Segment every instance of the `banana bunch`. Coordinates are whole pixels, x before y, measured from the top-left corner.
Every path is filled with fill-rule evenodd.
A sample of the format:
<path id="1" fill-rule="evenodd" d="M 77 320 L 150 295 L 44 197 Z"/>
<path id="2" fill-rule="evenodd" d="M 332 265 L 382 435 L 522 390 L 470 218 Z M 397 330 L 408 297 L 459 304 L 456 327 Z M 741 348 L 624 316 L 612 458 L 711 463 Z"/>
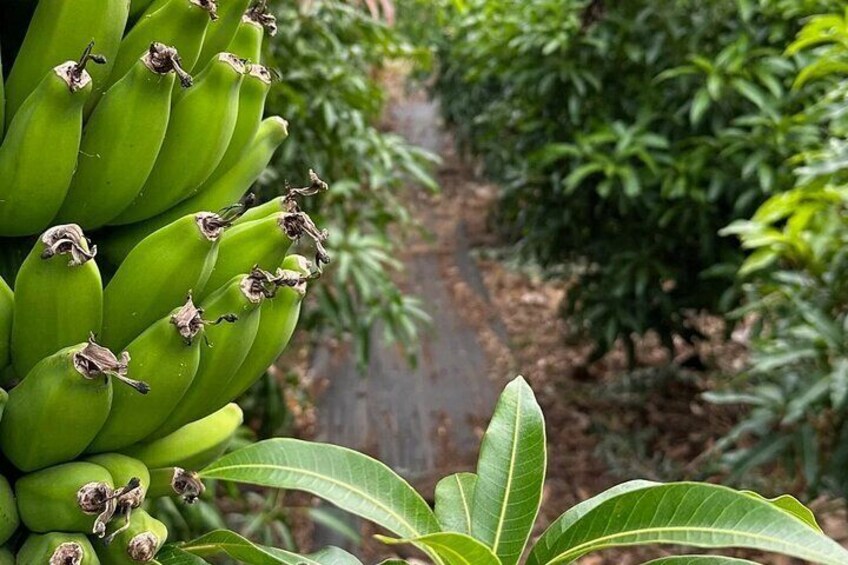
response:
<path id="1" fill-rule="evenodd" d="M 327 185 L 311 171 L 311 186 L 291 189 L 279 199 L 254 207 L 249 191 L 289 133 L 281 117 L 264 115 L 265 102 L 278 75 L 261 64 L 263 40 L 276 31 L 274 18 L 261 0 L 31 0 L 0 1 L 0 70 L 6 65 L 0 85 L 0 261 L 0 369 L 0 564 L 123 564 L 152 562 L 169 535 L 165 526 L 145 511 L 149 499 L 170 495 L 191 504 L 206 490 L 197 473 L 227 450 L 244 417 L 235 402 L 283 352 L 293 334 L 308 285 L 329 259 L 324 244 L 328 236 L 298 206 L 298 200 L 326 190 Z M 293 245 L 312 242 L 314 261 L 291 253 Z"/>

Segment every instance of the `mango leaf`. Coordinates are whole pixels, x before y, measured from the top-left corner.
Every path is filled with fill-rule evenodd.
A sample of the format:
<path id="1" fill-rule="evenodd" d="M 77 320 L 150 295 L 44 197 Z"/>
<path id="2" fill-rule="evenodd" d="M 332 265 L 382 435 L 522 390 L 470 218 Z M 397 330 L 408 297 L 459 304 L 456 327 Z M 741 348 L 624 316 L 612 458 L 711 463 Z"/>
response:
<path id="1" fill-rule="evenodd" d="M 156 557 L 156 562 L 162 565 L 208 565 L 208 562 L 197 556 L 187 552 L 172 544 L 164 546 L 159 552 Z"/>
<path id="2" fill-rule="evenodd" d="M 409 540 L 399 540 L 377 535 L 377 539 L 389 545 L 410 544 L 426 547 L 441 558 L 445 565 L 501 565 L 501 561 L 488 547 L 479 541 L 467 535 L 453 532 L 432 534 Z"/>
<path id="3" fill-rule="evenodd" d="M 768 499 L 757 493 L 752 491 L 740 491 L 757 499 L 766 501 L 801 520 L 817 532 L 822 533 L 822 531 L 816 520 L 815 516 L 812 511 L 792 496 L 788 495 L 782 495 L 776 498 Z"/>
<path id="4" fill-rule="evenodd" d="M 178 549 L 202 557 L 211 557 L 224 554 L 235 560 L 253 565 L 324 565 L 322 563 L 300 555 L 282 550 L 260 546 L 233 532 L 226 530 L 216 530 L 179 546 Z"/>
<path id="5" fill-rule="evenodd" d="M 758 563 L 749 560 L 726 557 L 722 556 L 702 555 L 686 555 L 682 556 L 671 556 L 653 560 L 643 565 L 759 565 Z"/>
<path id="6" fill-rule="evenodd" d="M 489 546 L 505 565 L 514 565 L 522 554 L 537 514 L 541 497 L 546 465 L 546 447 L 544 417 L 531 389 L 522 377 L 518 377 L 506 387 L 495 409 L 494 415 L 482 441 L 472 513 L 472 535 Z"/>
<path id="7" fill-rule="evenodd" d="M 472 473 L 458 473 L 446 477 L 439 481 L 435 489 L 435 513 L 443 531 L 448 531 L 466 534 L 471 534 L 471 511 L 477 479 L 476 475 Z"/>
<path id="8" fill-rule="evenodd" d="M 722 486 L 693 483 L 674 483 L 637 488 L 608 498 L 566 526 L 557 521 L 542 537 L 528 560 L 529 565 L 569 563 L 588 553 L 611 547 L 659 543 L 711 548 L 718 547 L 741 547 L 779 553 L 828 565 L 837 565 L 848 562 L 848 551 L 815 530 L 795 516 L 769 502 Z"/>
<path id="9" fill-rule="evenodd" d="M 321 565 L 362 565 L 361 561 L 351 554 L 337 547 L 330 546 L 307 556 L 307 558 Z M 274 554 L 283 550 L 271 548 L 266 548 Z"/>
<path id="10" fill-rule="evenodd" d="M 309 442 L 287 438 L 278 438 L 257 443 L 226 455 L 202 471 L 200 475 L 205 479 L 214 479 L 284 489 L 301 490 L 322 498 L 349 512 L 374 522 L 401 537 L 412 538 L 439 531 L 440 527 L 433 512 L 421 496 L 406 482 L 383 463 L 352 450 L 334 445 Z"/>

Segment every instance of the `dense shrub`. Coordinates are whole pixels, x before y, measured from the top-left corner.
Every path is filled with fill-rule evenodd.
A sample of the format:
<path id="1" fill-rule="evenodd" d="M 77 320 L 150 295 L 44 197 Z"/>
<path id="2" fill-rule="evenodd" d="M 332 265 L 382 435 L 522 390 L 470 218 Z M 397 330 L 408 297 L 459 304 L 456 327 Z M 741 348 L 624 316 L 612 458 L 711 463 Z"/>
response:
<path id="1" fill-rule="evenodd" d="M 848 292 L 848 188 L 846 96 L 848 92 L 848 22 L 848 14 L 816 17 L 809 22 L 789 52 L 813 48 L 814 62 L 799 74 L 798 86 L 813 80 L 829 84 L 829 93 L 804 115 L 828 133 L 826 141 L 798 157 L 797 186 L 788 192 L 769 198 L 748 221 L 736 222 L 725 233 L 738 235 L 750 254 L 741 269 L 750 301 L 740 313 L 749 314 L 757 321 L 751 368 L 731 383 L 733 391 L 711 395 L 715 401 L 747 404 L 751 412 L 720 445 L 738 475 L 758 465 L 780 461 L 792 476 L 800 477 L 811 495 L 825 488 L 844 495 L 848 490 Z M 827 79 L 834 75 L 842 79 L 838 84 Z"/>
<path id="2" fill-rule="evenodd" d="M 481 159 L 488 174 L 501 182 L 503 189 L 498 225 L 526 257 L 556 271 L 577 265 L 580 282 L 570 292 L 565 309 L 606 351 L 619 337 L 631 345 L 631 336 L 655 329 L 669 347 L 673 336 L 693 337 L 687 314 L 703 311 L 720 312 L 734 303 L 733 276 L 742 258 L 737 242 L 716 233 L 734 219 L 748 217 L 768 195 L 789 189 L 794 182 L 788 157 L 816 143 L 820 135 L 817 126 L 795 116 L 821 92 L 815 84 L 796 90 L 789 89 L 804 56 L 785 58 L 781 54 L 797 32 L 800 17 L 840 4 L 830 0 L 804 2 L 701 0 L 611 2 L 575 0 L 496 1 L 473 0 L 443 6 L 454 14 L 438 41 L 439 69 L 435 89 L 463 147 Z"/>

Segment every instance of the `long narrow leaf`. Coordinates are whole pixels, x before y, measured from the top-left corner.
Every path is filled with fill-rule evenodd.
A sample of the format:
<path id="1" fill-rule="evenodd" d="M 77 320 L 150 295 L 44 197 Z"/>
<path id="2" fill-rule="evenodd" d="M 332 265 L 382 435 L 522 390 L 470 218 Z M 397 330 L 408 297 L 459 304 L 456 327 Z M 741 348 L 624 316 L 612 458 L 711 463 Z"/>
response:
<path id="1" fill-rule="evenodd" d="M 815 530 L 807 523 L 772 503 L 722 486 L 693 483 L 675 483 L 639 488 L 611 497 L 597 505 L 564 529 L 558 528 L 543 535 L 544 543 L 536 544 L 528 564 L 569 563 L 588 553 L 612 547 L 662 543 L 711 548 L 718 547 L 742 547 L 783 554 L 827 565 L 848 564 L 848 551 Z"/>
<path id="2" fill-rule="evenodd" d="M 253 565 L 324 565 L 307 557 L 277 549 L 262 547 L 233 532 L 225 530 L 216 530 L 178 547 L 185 552 L 204 557 L 211 557 L 223 554 L 235 560 Z"/>
<path id="3" fill-rule="evenodd" d="M 163 547 L 156 556 L 156 561 L 162 565 L 208 565 L 208 562 L 200 557 L 187 552 L 172 544 L 170 544 Z"/>
<path id="4" fill-rule="evenodd" d="M 531 389 L 523 378 L 518 377 L 506 387 L 497 405 L 491 422 L 483 438 L 477 472 L 478 477 L 472 510 L 472 535 L 489 546 L 505 565 L 514 565 L 521 556 L 538 512 L 546 468 L 546 447 L 544 417 Z"/>
<path id="5" fill-rule="evenodd" d="M 702 555 L 690 555 L 686 556 L 671 556 L 653 560 L 643 565 L 759 565 L 758 563 L 748 560 L 720 556 Z"/>
<path id="6" fill-rule="evenodd" d="M 201 477 L 285 489 L 301 490 L 322 498 L 345 510 L 374 522 L 401 537 L 412 538 L 440 531 L 440 527 L 433 512 L 424 500 L 409 484 L 383 463 L 352 450 L 334 445 L 309 442 L 287 438 L 263 441 L 234 452 L 215 462 L 200 473 Z"/>
<path id="7" fill-rule="evenodd" d="M 476 475 L 472 473 L 458 473 L 446 477 L 437 484 L 435 491 L 435 513 L 443 531 L 456 532 L 471 535 L 471 511 L 477 479 Z"/>
<path id="8" fill-rule="evenodd" d="M 467 535 L 453 532 L 447 532 L 433 534 L 409 540 L 398 540 L 377 535 L 378 540 L 391 545 L 404 544 L 413 544 L 426 547 L 441 558 L 445 565 L 501 565 L 499 558 L 485 545 L 479 541 Z"/>

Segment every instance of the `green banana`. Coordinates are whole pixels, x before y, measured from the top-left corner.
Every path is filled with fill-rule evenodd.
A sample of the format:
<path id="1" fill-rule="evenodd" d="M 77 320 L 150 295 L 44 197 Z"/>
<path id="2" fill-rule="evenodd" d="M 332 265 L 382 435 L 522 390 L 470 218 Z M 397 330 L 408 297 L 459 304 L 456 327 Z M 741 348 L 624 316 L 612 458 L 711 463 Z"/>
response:
<path id="1" fill-rule="evenodd" d="M 110 73 L 113 59 L 118 51 L 129 14 L 128 0 L 76 0 L 72 3 L 65 0 L 39 0 L 26 35 L 6 81 L 6 114 L 7 124 L 11 122 L 19 109 L 45 76 L 57 63 L 76 58 L 83 47 L 91 42 L 95 43 L 98 51 L 105 59 L 103 65 L 90 71 L 93 89 L 92 94 L 86 102 L 86 115 L 95 105 Z"/>
<path id="2" fill-rule="evenodd" d="M 108 417 L 112 396 L 111 377 L 117 378 L 142 393 L 148 390 L 146 384 L 126 378 L 129 357 L 125 352 L 118 359 L 111 351 L 91 341 L 64 349 L 40 361 L 20 384 L 11 390 L 0 428 L 0 447 L 10 462 L 22 471 L 29 472 L 76 458 L 92 441 Z"/>
<path id="3" fill-rule="evenodd" d="M 263 121 L 245 156 L 231 169 L 213 183 L 207 185 L 195 196 L 183 201 L 167 211 L 146 221 L 118 228 L 110 233 L 109 248 L 115 252 L 114 260 L 122 260 L 124 255 L 138 243 L 151 233 L 185 215 L 204 210 L 220 210 L 239 200 L 270 163 L 273 154 L 288 134 L 286 121 L 278 117 L 271 117 Z"/>
<path id="4" fill-rule="evenodd" d="M 310 186 L 299 188 L 290 188 L 287 194 L 283 196 L 275 198 L 261 205 L 250 208 L 238 217 L 233 223 L 234 226 L 254 221 L 279 212 L 288 212 L 292 211 L 292 202 L 296 196 L 311 196 L 322 192 L 326 192 L 329 188 L 328 184 L 322 180 L 313 170 L 309 170 Z"/>
<path id="5" fill-rule="evenodd" d="M 2 417 L 5 410 L 5 407 L 8 401 L 8 393 L 4 390 L 0 388 L 0 422 L 2 419 Z"/>
<path id="6" fill-rule="evenodd" d="M 196 67 L 203 67 L 218 53 L 226 51 L 235 34 L 243 15 L 250 5 L 251 0 L 224 0 L 219 6 L 218 14 L 219 18 L 209 28 Z"/>
<path id="7" fill-rule="evenodd" d="M 188 423 L 204 417 L 220 408 L 211 398 L 211 393 L 228 381 L 243 362 L 256 336 L 260 320 L 259 306 L 268 294 L 269 279 L 267 274 L 257 270 L 248 275 L 236 277 L 226 285 L 213 294 L 202 303 L 204 312 L 212 319 L 235 315 L 235 323 L 210 327 L 205 332 L 211 347 L 202 348 L 200 364 L 194 380 L 186 393 L 157 430 L 151 434 L 151 438 L 160 438 L 173 432 Z M 152 465 L 158 467 L 168 465 Z"/>
<path id="8" fill-rule="evenodd" d="M 192 422 L 161 438 L 126 450 L 126 454 L 142 461 L 151 469 L 157 469 L 169 467 L 179 467 L 185 469 L 202 469 L 221 455 L 227 448 L 237 430 L 243 422 L 243 412 L 237 404 L 231 403 L 202 419 Z"/>
<path id="9" fill-rule="evenodd" d="M 85 462 L 74 462 L 52 467 L 23 476 L 14 484 L 21 520 L 27 529 L 34 532 L 43 533 L 58 531 L 91 534 L 102 536 L 115 511 L 114 482 L 108 470 L 96 464 Z"/>
<path id="10" fill-rule="evenodd" d="M 114 485 L 123 486 L 130 484 L 134 479 L 138 481 L 143 495 L 149 488 L 151 479 L 149 470 L 145 464 L 138 460 L 119 453 L 106 453 L 87 457 L 85 461 L 91 463 L 98 465 L 107 470 L 112 478 Z"/>
<path id="11" fill-rule="evenodd" d="M 148 236 L 130 251 L 104 290 L 104 314 L 102 340 L 116 349 L 124 347 L 156 321 L 164 317 L 175 304 L 179 304 L 190 291 L 201 292 L 215 264 L 218 250 L 217 241 L 229 222 L 215 214 L 202 212 L 183 217 Z M 108 243 L 104 248 L 109 251 Z"/>
<path id="12" fill-rule="evenodd" d="M 19 517 L 14 493 L 6 478 L 0 475 L 0 543 L 5 543 L 17 529 L 19 525 Z"/>
<path id="13" fill-rule="evenodd" d="M 259 220 L 240 225 L 229 230 L 222 236 L 219 246 L 218 259 L 208 282 L 204 293 L 199 296 L 201 300 L 212 291 L 219 289 L 240 273 L 249 272 L 254 265 L 269 272 L 281 264 L 293 241 L 300 236 L 297 223 L 292 221 L 294 214 L 278 213 Z"/>
<path id="14" fill-rule="evenodd" d="M 130 7 L 130 17 L 134 19 L 142 15 L 150 6 L 153 2 L 153 0 L 131 0 Z"/>
<path id="15" fill-rule="evenodd" d="M 39 361 L 59 350 L 85 341 L 90 334 L 99 334 L 102 321 L 102 300 L 103 296 L 101 275 L 95 262 L 96 247 L 90 245 L 79 226 L 68 224 L 48 229 L 35 244 L 19 270 L 15 284 L 17 290 L 14 303 L 14 318 L 11 343 L 14 371 L 23 379 Z"/>
<path id="16" fill-rule="evenodd" d="M 5 93 L 5 88 L 4 81 L 0 79 L 0 137 L 0 141 L 2 141 L 5 128 L 5 102 L 6 98 Z M 4 76 L 3 72 L 2 55 L 0 53 L 0 78 Z"/>
<path id="17" fill-rule="evenodd" d="M 141 507 L 145 500 L 150 486 L 150 473 L 146 466 L 140 461 L 118 453 L 110 453 L 93 456 L 87 459 L 87 461 L 101 466 L 107 470 L 112 477 L 114 485 L 120 485 L 113 493 L 114 505 L 114 517 L 124 517 L 124 527 L 116 530 L 104 541 L 109 542 L 111 538 L 130 526 L 133 511 Z"/>
<path id="18" fill-rule="evenodd" d="M 0 369 L 5 368 L 11 361 L 11 339 L 14 310 L 14 294 L 4 280 L 0 276 Z"/>
<path id="19" fill-rule="evenodd" d="M 108 545 L 97 544 L 95 549 L 103 565 L 134 565 L 152 561 L 162 546 L 167 540 L 168 534 L 167 527 L 142 509 L 133 514 L 127 528 L 111 533 Z"/>
<path id="20" fill-rule="evenodd" d="M 213 174 L 203 184 L 198 193 L 202 192 L 230 170 L 246 155 L 251 146 L 251 142 L 256 136 L 262 121 L 266 100 L 269 93 L 273 79 L 271 72 L 266 67 L 257 64 L 249 65 L 240 91 L 236 125 L 227 149 L 221 161 Z"/>
<path id="21" fill-rule="evenodd" d="M 131 204 L 149 176 L 163 143 L 170 117 L 172 93 L 176 74 L 185 88 L 192 84 L 192 78 L 182 70 L 177 50 L 160 43 L 152 43 L 148 50 L 125 75 L 108 90 L 89 119 L 81 142 L 79 162 L 65 200 L 58 214 L 59 221 L 73 221 L 88 229 L 98 228 L 113 219 Z"/>
<path id="22" fill-rule="evenodd" d="M 189 504 L 194 504 L 205 491 L 205 486 L 196 472 L 188 471 L 180 467 L 167 467 L 150 470 L 151 482 L 148 495 L 151 500 L 156 498 L 178 496 L 185 502 Z"/>
<path id="23" fill-rule="evenodd" d="M 180 53 L 184 67 L 189 70 L 194 67 L 200 52 L 210 21 L 217 19 L 217 4 L 215 0 L 169 0 L 158 6 L 154 5 L 145 13 L 124 38 L 115 59 L 113 69 L 106 83 L 107 89 L 121 79 L 147 50 L 152 43 L 158 42 L 172 46 Z"/>
<path id="24" fill-rule="evenodd" d="M 260 323 L 257 336 L 245 360 L 223 389 L 218 398 L 219 404 L 234 401 L 250 388 L 257 380 L 282 354 L 293 334 L 299 319 L 302 301 L 306 292 L 306 281 L 311 273 L 310 264 L 306 259 L 298 255 L 291 255 L 284 260 L 277 280 L 280 287 L 272 298 L 265 300 L 260 307 Z"/>
<path id="25" fill-rule="evenodd" d="M 154 324 L 126 347 L 133 361 L 133 375 L 151 386 L 151 392 L 143 397 L 135 394 L 128 388 L 118 388 L 114 390 L 111 411 L 105 424 L 87 450 L 91 454 L 124 448 L 142 440 L 158 428 L 184 395 L 194 378 L 200 362 L 200 340 L 198 336 L 203 330 L 202 311 L 196 308 L 190 296 L 185 305 Z"/>
<path id="26" fill-rule="evenodd" d="M 11 122 L 0 150 L 0 236 L 30 235 L 44 230 L 57 213 L 65 197 L 75 169 L 82 130 L 83 105 L 91 93 L 92 81 L 85 67 L 91 56 L 88 51 L 79 62 L 68 62 L 49 71 L 16 113 Z"/>
<path id="27" fill-rule="evenodd" d="M 134 201 L 126 210 L 110 223 L 114 225 L 120 225 L 142 221 L 163 212 L 178 202 L 192 195 L 214 171 L 223 157 L 234 131 L 237 119 L 240 87 L 245 73 L 245 65 L 232 55 L 223 53 L 211 61 L 197 78 L 195 86 L 176 98 L 162 147 L 157 160 L 147 180 Z"/>
<path id="28" fill-rule="evenodd" d="M 265 0 L 248 9 L 244 14 L 233 38 L 227 49 L 244 59 L 256 63 L 261 62 L 263 41 L 266 33 L 272 38 L 277 32 L 277 25 L 275 17 L 268 11 Z"/>
<path id="29" fill-rule="evenodd" d="M 17 555 L 17 565 L 99 565 L 100 561 L 97 556 L 94 548 L 83 534 L 55 533 L 40 534 L 31 534 L 23 544 Z"/>

